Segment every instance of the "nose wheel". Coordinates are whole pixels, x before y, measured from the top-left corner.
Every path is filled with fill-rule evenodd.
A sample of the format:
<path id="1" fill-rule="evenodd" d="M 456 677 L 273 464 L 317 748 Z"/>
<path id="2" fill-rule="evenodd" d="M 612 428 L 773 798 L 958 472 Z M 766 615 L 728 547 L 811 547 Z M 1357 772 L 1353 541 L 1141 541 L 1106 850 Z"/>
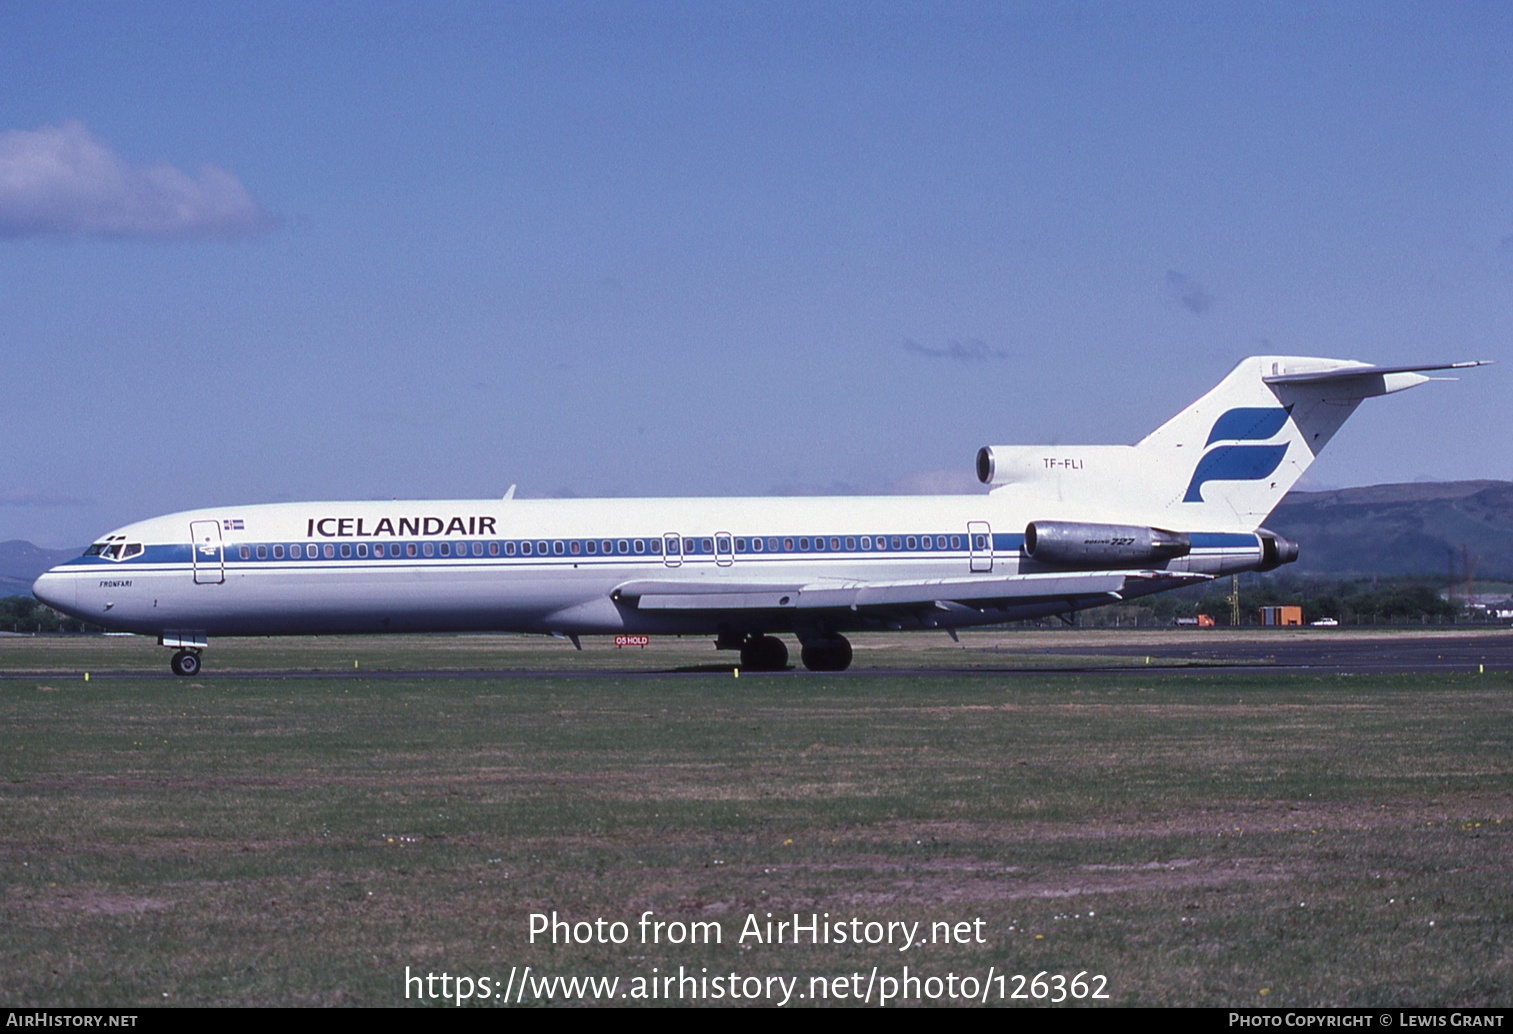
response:
<path id="1" fill-rule="evenodd" d="M 170 663 L 171 669 L 175 675 L 183 677 L 197 676 L 201 669 L 200 651 L 182 649 L 173 654 Z"/>

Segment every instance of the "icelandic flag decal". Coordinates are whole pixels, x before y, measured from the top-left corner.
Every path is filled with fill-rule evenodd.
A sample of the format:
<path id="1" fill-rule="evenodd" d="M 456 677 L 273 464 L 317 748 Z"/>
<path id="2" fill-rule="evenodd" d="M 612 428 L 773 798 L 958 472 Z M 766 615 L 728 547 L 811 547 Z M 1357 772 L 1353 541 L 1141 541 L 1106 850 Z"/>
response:
<path id="1" fill-rule="evenodd" d="M 239 531 L 244 530 L 244 520 L 240 519 L 226 519 L 223 523 L 226 530 L 233 531 Z"/>

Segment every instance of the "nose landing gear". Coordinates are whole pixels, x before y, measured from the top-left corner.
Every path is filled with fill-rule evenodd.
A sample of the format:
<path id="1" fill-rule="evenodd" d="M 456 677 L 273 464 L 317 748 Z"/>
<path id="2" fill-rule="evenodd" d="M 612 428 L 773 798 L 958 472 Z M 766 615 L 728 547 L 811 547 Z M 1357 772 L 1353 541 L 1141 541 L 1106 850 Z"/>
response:
<path id="1" fill-rule="evenodd" d="M 173 654 L 170 663 L 171 669 L 176 676 L 191 677 L 197 675 L 201 669 L 200 650 L 181 649 Z"/>

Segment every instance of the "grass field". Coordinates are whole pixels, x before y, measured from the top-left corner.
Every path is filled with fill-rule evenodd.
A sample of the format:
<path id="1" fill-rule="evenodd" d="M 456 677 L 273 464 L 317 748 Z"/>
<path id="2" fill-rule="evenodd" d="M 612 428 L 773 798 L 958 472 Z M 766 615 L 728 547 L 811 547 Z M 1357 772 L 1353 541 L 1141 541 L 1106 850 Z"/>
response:
<path id="1" fill-rule="evenodd" d="M 0 1002 L 7 1005 L 404 1004 L 404 970 L 505 980 L 514 966 L 545 975 L 647 976 L 683 967 L 717 974 L 809 976 L 882 975 L 1104 974 L 1112 1004 L 1275 1005 L 1513 1005 L 1513 676 L 1290 676 L 1264 672 L 882 675 L 580 674 L 596 668 L 694 668 L 729 661 L 702 641 L 659 643 L 635 661 L 599 643 L 579 655 L 562 643 L 495 637 L 216 643 L 200 680 L 167 678 L 164 650 L 130 639 L 0 639 L 0 671 L 37 673 L 0 679 Z M 920 922 L 983 920 L 984 943 L 916 947 L 736 944 L 747 915 Z M 987 641 L 964 638 L 965 651 L 941 637 L 858 639 L 858 664 L 959 662 Z M 632 936 L 626 945 L 528 943 L 528 916 L 555 911 L 568 920 L 624 920 Z M 642 945 L 634 921 L 649 909 L 658 920 L 720 923 L 720 945 Z M 532 677 L 409 677 L 392 671 L 531 667 Z M 275 666 L 314 673 L 286 680 L 245 674 Z"/>

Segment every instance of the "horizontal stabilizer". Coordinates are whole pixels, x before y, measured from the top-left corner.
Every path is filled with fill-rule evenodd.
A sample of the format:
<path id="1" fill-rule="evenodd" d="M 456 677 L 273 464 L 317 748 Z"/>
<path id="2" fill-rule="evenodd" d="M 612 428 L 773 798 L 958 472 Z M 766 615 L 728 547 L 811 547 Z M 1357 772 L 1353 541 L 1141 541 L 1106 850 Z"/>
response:
<path id="1" fill-rule="evenodd" d="M 1492 364 L 1490 360 L 1475 360 L 1440 364 L 1393 366 L 1388 367 L 1365 364 L 1340 368 L 1291 373 L 1283 373 L 1262 377 L 1265 383 L 1274 385 L 1315 383 L 1337 381 L 1360 377 L 1410 373 L 1423 373 L 1433 371 L 1466 369 Z"/>

